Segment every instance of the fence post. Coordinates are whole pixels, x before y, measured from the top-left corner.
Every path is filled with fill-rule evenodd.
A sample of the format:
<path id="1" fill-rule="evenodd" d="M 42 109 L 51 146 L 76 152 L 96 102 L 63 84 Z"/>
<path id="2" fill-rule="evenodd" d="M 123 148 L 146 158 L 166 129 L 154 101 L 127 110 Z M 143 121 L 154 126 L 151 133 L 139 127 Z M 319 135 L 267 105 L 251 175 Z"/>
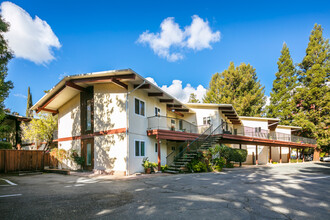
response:
<path id="1" fill-rule="evenodd" d="M 41 170 L 43 171 L 44 169 L 44 165 L 45 155 L 45 151 L 43 151 L 42 162 Z"/>

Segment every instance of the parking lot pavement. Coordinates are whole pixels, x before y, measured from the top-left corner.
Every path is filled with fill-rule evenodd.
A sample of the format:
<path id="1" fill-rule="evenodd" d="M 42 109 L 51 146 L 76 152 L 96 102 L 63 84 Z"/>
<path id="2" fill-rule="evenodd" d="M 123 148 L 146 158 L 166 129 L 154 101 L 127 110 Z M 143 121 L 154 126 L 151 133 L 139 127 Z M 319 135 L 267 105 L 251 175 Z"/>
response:
<path id="1" fill-rule="evenodd" d="M 84 219 L 88 218 L 121 219 L 254 219 L 328 219 L 330 212 L 330 182 L 330 163 L 304 163 L 300 164 L 265 166 L 257 168 L 243 169 L 236 168 L 225 172 L 217 173 L 186 174 L 163 176 L 157 176 L 150 178 L 131 179 L 119 180 L 103 178 L 93 178 L 74 176 L 64 176 L 56 174 L 47 174 L 20 177 L 12 176 L 1 177 L 9 180 L 18 185 L 0 187 L 0 195 L 21 194 L 20 196 L 0 197 L 0 207 L 1 219 Z"/>

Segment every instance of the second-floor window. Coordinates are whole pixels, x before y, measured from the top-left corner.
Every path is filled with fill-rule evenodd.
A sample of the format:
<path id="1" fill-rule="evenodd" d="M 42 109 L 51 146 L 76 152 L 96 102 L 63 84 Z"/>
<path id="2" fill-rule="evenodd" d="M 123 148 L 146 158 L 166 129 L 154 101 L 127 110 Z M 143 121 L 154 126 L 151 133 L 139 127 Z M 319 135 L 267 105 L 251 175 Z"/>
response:
<path id="1" fill-rule="evenodd" d="M 87 100 L 86 107 L 86 131 L 90 131 L 92 128 L 92 100 L 88 99 L 90 100 Z"/>
<path id="2" fill-rule="evenodd" d="M 145 116 L 145 102 L 140 100 L 136 98 L 135 99 L 135 113 L 142 116 Z"/>
<path id="3" fill-rule="evenodd" d="M 155 116 L 160 116 L 160 108 L 156 107 L 155 108 Z"/>
<path id="4" fill-rule="evenodd" d="M 211 118 L 209 117 L 203 117 L 203 125 L 206 125 L 211 123 Z"/>
<path id="5" fill-rule="evenodd" d="M 255 127 L 255 133 L 257 133 L 261 132 L 261 127 Z"/>

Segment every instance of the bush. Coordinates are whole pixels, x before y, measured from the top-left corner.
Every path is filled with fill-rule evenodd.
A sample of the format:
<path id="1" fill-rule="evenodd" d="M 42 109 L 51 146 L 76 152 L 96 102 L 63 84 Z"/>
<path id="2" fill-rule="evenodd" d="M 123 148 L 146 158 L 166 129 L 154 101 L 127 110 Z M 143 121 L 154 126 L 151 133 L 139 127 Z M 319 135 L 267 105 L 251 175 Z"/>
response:
<path id="1" fill-rule="evenodd" d="M 191 172 L 208 172 L 209 170 L 209 165 L 205 163 L 205 162 L 202 157 L 199 161 L 199 159 L 195 159 L 190 162 L 187 166 L 188 170 Z"/>
<path id="2" fill-rule="evenodd" d="M 220 172 L 221 170 L 222 172 L 223 166 L 224 168 L 226 162 L 225 158 L 221 157 L 220 158 L 216 158 L 212 160 L 213 166 L 214 164 L 214 169 Z"/>
<path id="3" fill-rule="evenodd" d="M 71 151 L 70 158 L 79 165 L 84 165 L 85 159 L 84 157 L 79 156 L 77 151 L 72 149 Z"/>
<path id="4" fill-rule="evenodd" d="M 59 161 L 61 162 L 62 161 L 65 159 L 68 159 L 68 155 L 66 151 L 67 150 L 62 149 L 55 148 L 51 149 L 50 154 L 50 155 L 54 157 Z"/>
<path id="5" fill-rule="evenodd" d="M 165 172 L 166 169 L 167 171 L 168 167 L 167 165 L 163 165 L 165 166 L 161 166 L 161 171 L 164 172 Z"/>
<path id="6" fill-rule="evenodd" d="M 224 166 L 227 168 L 234 168 L 234 164 L 232 163 L 228 163 Z"/>
<path id="7" fill-rule="evenodd" d="M 13 148 L 11 143 L 7 142 L 0 142 L 0 149 L 12 149 Z"/>

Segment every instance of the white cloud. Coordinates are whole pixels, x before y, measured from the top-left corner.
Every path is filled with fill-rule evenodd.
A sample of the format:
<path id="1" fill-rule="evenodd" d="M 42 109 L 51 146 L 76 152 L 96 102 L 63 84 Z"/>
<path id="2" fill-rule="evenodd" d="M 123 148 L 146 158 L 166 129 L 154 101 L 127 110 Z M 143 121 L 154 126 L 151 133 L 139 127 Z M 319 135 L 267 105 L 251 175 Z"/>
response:
<path id="1" fill-rule="evenodd" d="M 190 84 L 187 84 L 184 88 L 182 85 L 182 81 L 180 80 L 173 80 L 171 85 L 167 86 L 167 85 L 158 86 L 158 85 L 154 80 L 153 78 L 149 77 L 145 78 L 150 82 L 154 84 L 162 89 L 166 92 L 178 99 L 182 102 L 185 103 L 187 103 L 189 99 L 190 94 L 193 93 L 194 93 L 201 102 L 206 92 L 206 90 L 202 85 L 198 85 L 197 88 L 192 87 Z"/>
<path id="2" fill-rule="evenodd" d="M 137 41 L 139 43 L 148 44 L 154 52 L 154 53 L 163 58 L 165 58 L 169 61 L 173 62 L 184 58 L 183 51 L 184 48 L 192 49 L 197 51 L 205 49 L 212 49 L 210 44 L 216 42 L 220 41 L 220 31 L 212 32 L 210 27 L 208 21 L 205 21 L 195 14 L 192 18 L 192 22 L 190 26 L 187 26 L 183 29 L 175 22 L 173 17 L 169 17 L 163 20 L 160 26 L 162 30 L 158 33 L 152 33 L 148 30 L 142 33 Z"/>
<path id="3" fill-rule="evenodd" d="M 27 99 L 27 96 L 19 93 L 15 93 L 17 94 L 12 94 L 16 97 L 20 97 L 21 98 Z"/>
<path id="4" fill-rule="evenodd" d="M 13 50 L 16 57 L 23 58 L 31 61 L 37 64 L 42 64 L 49 63 L 50 61 L 55 59 L 53 55 L 52 48 L 60 48 L 61 45 L 58 39 L 47 22 L 42 20 L 37 16 L 33 19 L 25 10 L 18 6 L 10 2 L 3 2 L 0 7 L 1 9 L 1 15 L 10 25 L 9 31 L 6 33 L 4 33 L 4 38 L 8 40 L 9 47 Z"/>

